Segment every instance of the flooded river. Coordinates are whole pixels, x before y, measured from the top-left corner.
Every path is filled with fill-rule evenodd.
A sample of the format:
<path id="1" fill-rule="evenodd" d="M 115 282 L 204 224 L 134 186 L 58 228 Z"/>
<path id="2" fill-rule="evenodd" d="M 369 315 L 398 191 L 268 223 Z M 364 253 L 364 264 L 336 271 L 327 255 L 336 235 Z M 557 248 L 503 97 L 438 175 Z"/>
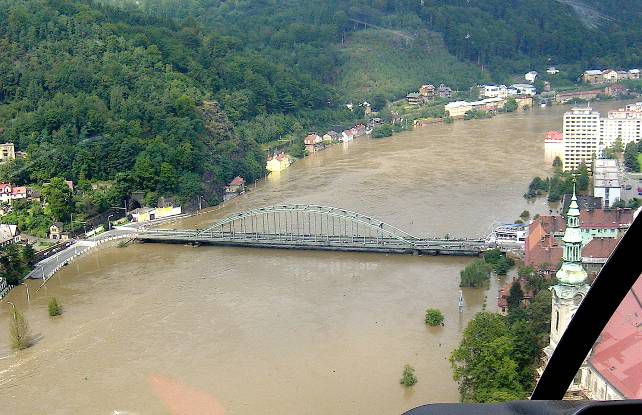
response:
<path id="1" fill-rule="evenodd" d="M 498 280 L 487 290 L 464 290 L 464 313 L 458 312 L 459 272 L 471 258 L 392 256 L 374 254 L 260 250 L 139 244 L 124 248 L 104 248 L 71 264 L 39 290 L 39 283 L 29 282 L 30 303 L 23 285 L 6 297 L 25 312 L 37 344 L 18 354 L 9 351 L 7 329 L 0 329 L 0 384 L 4 393 L 2 413 L 23 414 L 176 414 L 184 404 L 197 414 L 396 414 L 423 403 L 458 401 L 458 393 L 446 358 L 458 342 L 467 321 L 486 304 L 494 311 Z M 544 161 L 543 132 L 560 128 L 563 106 L 481 120 L 427 127 L 381 140 L 363 138 L 316 154 L 267 179 L 245 195 L 216 210 L 175 225 L 182 227 L 202 226 L 235 211 L 279 203 L 313 203 L 345 208 L 374 216 L 419 236 L 485 236 L 494 224 L 513 221 L 525 208 L 533 213 L 549 211 L 544 202 L 527 203 L 522 196 L 531 178 L 549 171 Z M 445 326 L 429 330 L 422 321 L 426 307 L 440 308 L 446 316 Z M 402 369 L 407 363 L 415 367 L 419 382 L 407 391 L 398 384 Z M 47 316 L 46 303 L 54 295 L 64 306 L 64 316 L 53 320 Z M 5 303 L 0 308 L 0 326 L 7 327 L 10 307 Z M 596 105 L 599 110 L 618 107 L 619 103 Z"/>

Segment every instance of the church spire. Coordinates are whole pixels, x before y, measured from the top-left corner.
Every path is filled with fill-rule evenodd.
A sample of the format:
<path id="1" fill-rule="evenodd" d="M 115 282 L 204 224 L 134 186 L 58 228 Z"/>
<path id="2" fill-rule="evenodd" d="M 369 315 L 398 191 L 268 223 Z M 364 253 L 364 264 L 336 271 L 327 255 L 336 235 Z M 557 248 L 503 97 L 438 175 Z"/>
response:
<path id="1" fill-rule="evenodd" d="M 560 285 L 579 285 L 584 284 L 587 278 L 587 274 L 581 264 L 581 256 L 582 240 L 580 226 L 580 212 L 576 194 L 575 183 L 574 179 L 573 186 L 573 195 L 567 213 L 567 224 L 563 239 L 564 250 L 563 253 L 563 263 L 556 275 Z"/>

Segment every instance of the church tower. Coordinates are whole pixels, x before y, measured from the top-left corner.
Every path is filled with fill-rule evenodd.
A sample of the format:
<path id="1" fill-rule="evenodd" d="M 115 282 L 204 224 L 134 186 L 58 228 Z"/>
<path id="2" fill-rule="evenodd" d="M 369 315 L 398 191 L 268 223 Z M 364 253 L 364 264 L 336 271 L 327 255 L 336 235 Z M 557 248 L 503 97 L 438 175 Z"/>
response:
<path id="1" fill-rule="evenodd" d="M 581 263 L 581 255 L 582 241 L 580 227 L 580 213 L 574 186 L 573 195 L 567 214 L 567 224 L 563 239 L 563 251 L 562 266 L 556 274 L 557 284 L 551 288 L 552 294 L 552 307 L 550 337 L 550 343 L 544 350 L 546 357 L 550 357 L 579 306 L 590 288 L 586 281 L 588 276 Z"/>

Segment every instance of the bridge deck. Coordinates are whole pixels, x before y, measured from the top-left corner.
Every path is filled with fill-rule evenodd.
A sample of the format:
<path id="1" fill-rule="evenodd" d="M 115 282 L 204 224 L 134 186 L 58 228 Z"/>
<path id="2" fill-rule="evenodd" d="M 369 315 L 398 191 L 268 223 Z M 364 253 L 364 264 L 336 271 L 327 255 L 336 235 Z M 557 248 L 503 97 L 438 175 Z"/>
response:
<path id="1" fill-rule="evenodd" d="M 287 249 L 337 251 L 367 252 L 409 254 L 472 256 L 478 256 L 485 248 L 484 240 L 452 239 L 428 239 L 414 238 L 402 239 L 387 237 L 383 238 L 373 237 L 337 235 L 285 234 L 274 234 L 238 232 L 225 232 L 186 230 L 148 230 L 138 234 L 137 239 L 147 242 L 174 243 L 193 243 L 224 246 Z"/>

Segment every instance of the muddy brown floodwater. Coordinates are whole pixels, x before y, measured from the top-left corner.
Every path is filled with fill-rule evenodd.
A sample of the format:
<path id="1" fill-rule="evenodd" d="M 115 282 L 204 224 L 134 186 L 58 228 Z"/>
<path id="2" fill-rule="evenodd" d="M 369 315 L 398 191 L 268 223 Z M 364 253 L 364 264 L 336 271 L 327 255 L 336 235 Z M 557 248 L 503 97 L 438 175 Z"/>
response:
<path id="1" fill-rule="evenodd" d="M 3 414 L 171 414 L 184 404 L 196 414 L 397 414 L 422 403 L 458 401 L 458 393 L 447 360 L 468 320 L 481 309 L 486 298 L 488 309 L 495 310 L 498 280 L 487 290 L 464 290 L 465 306 L 462 314 L 458 310 L 458 274 L 471 258 L 392 256 L 374 254 L 264 250 L 139 244 L 124 248 L 111 247 L 96 251 L 63 269 L 40 290 L 38 282 L 29 282 L 31 298 L 27 304 L 25 285 L 14 289 L 0 307 L 0 385 L 3 391 Z M 177 227 L 202 226 L 235 211 L 279 203 L 314 203 L 345 208 L 371 215 L 417 235 L 485 236 L 493 225 L 513 221 L 525 208 L 535 213 L 548 211 L 544 202 L 527 203 L 522 196 L 531 178 L 550 170 L 544 162 L 543 132 L 560 128 L 564 106 L 482 120 L 427 127 L 381 140 L 363 138 L 316 154 L 267 179 L 245 195 L 212 212 L 180 222 Z M 7 331 L 9 312 L 8 299 L 24 310 L 35 338 L 35 346 L 19 353 L 10 352 Z M 445 327 L 430 329 L 422 322 L 426 307 L 440 308 L 446 316 Z M 419 382 L 407 391 L 398 382 L 405 363 L 414 365 Z M 64 306 L 64 315 L 53 320 L 47 316 L 46 303 L 54 295 Z M 595 106 L 601 110 L 621 106 L 618 102 Z"/>

